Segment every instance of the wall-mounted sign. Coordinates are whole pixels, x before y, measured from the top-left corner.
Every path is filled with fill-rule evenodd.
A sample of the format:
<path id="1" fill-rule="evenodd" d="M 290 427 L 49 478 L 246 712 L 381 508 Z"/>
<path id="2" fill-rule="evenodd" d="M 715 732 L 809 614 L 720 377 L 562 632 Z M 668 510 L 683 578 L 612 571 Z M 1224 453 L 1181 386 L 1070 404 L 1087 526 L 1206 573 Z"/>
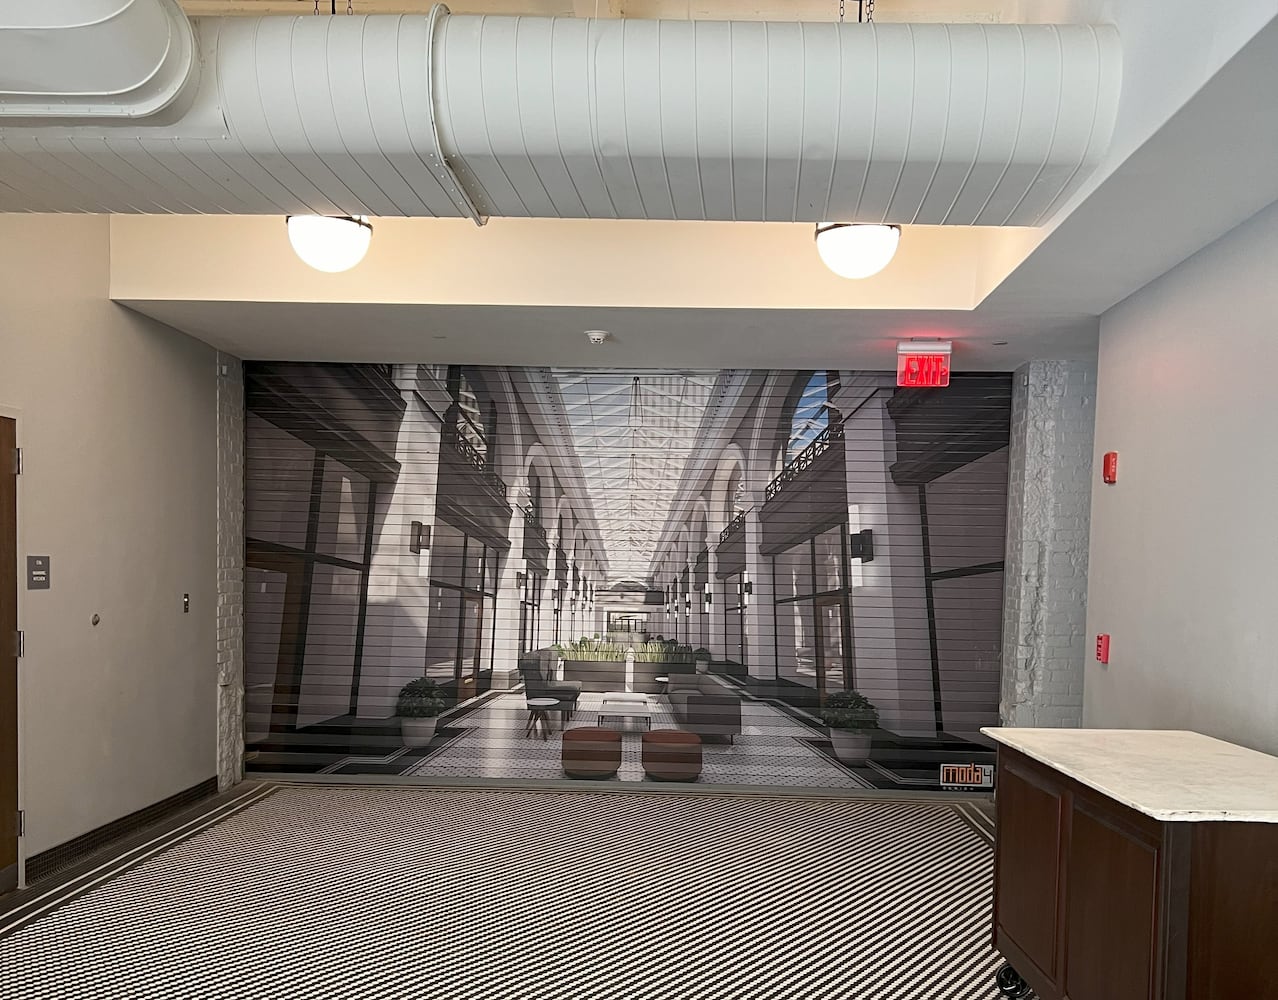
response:
<path id="1" fill-rule="evenodd" d="M 34 556 L 28 555 L 27 560 L 27 590 L 50 590 L 50 556 Z"/>
<path id="2" fill-rule="evenodd" d="M 943 790 L 991 789 L 994 787 L 994 764 L 942 764 L 940 768 L 940 783 Z"/>
<path id="3" fill-rule="evenodd" d="M 928 388 L 949 386 L 950 381 L 950 362 L 952 351 L 952 341 L 911 341 L 898 343 L 897 387 Z"/>

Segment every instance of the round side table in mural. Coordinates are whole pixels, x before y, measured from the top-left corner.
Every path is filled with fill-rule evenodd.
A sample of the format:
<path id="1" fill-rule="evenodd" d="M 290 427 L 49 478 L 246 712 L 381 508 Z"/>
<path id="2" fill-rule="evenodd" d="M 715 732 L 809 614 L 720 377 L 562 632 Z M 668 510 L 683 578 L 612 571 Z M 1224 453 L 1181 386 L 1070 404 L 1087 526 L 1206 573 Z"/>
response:
<path id="1" fill-rule="evenodd" d="M 548 737 L 551 728 L 550 711 L 559 706 L 559 700 L 551 698 L 532 698 L 525 701 L 529 712 L 529 720 L 525 731 L 525 735 L 535 732 L 540 725 L 543 740 Z"/>

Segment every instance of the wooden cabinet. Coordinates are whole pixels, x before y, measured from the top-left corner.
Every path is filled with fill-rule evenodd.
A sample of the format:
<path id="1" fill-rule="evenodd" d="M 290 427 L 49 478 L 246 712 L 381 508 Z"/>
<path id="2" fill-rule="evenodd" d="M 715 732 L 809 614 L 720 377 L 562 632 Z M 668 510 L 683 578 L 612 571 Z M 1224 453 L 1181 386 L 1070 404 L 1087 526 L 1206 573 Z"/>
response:
<path id="1" fill-rule="evenodd" d="M 1018 976 L 1044 1000 L 1227 1000 L 1234 997 L 1278 997 L 1278 837 L 1278 824 L 1253 822 L 1169 822 L 1157 820 L 1004 745 L 999 750 L 994 943 L 1013 969 L 999 980 L 1006 996 L 1020 996 Z"/>

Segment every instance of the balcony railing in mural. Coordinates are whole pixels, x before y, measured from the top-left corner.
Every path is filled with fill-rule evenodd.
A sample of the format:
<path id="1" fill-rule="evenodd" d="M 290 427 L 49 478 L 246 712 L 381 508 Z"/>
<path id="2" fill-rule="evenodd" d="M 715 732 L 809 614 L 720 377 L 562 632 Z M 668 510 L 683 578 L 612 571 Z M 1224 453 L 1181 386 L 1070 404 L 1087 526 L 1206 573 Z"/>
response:
<path id="1" fill-rule="evenodd" d="M 744 510 L 738 512 L 720 533 L 720 544 L 727 542 L 730 537 L 737 531 L 743 530 L 745 523 L 746 515 L 746 511 Z"/>
<path id="2" fill-rule="evenodd" d="M 768 484 L 765 493 L 765 502 L 774 498 L 780 494 L 809 468 L 835 443 L 844 440 L 844 428 L 842 422 L 825 427 L 820 433 L 777 477 Z"/>
<path id="3" fill-rule="evenodd" d="M 543 545 L 548 545 L 548 535 L 545 528 L 541 523 L 536 509 L 530 505 L 519 508 L 523 514 L 525 535 L 530 535 Z"/>
<path id="4" fill-rule="evenodd" d="M 486 485 L 505 499 L 508 494 L 508 484 L 488 468 L 486 458 L 455 427 L 446 425 L 443 430 L 442 439 L 444 444 L 449 447 L 474 469 Z"/>

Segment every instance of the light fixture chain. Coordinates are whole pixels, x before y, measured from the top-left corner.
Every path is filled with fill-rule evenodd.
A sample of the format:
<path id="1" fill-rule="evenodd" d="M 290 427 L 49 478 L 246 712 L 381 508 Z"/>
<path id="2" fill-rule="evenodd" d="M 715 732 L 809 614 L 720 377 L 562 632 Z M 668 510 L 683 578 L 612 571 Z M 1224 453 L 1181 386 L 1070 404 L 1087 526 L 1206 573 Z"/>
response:
<path id="1" fill-rule="evenodd" d="M 347 0 L 347 7 L 346 11 L 347 15 L 353 15 L 353 0 Z"/>
<path id="2" fill-rule="evenodd" d="M 874 17 L 875 0 L 868 0 L 867 7 L 867 15 L 866 19 L 867 23 L 873 23 Z"/>
<path id="3" fill-rule="evenodd" d="M 839 0 L 839 22 L 842 23 L 845 17 L 845 0 Z"/>

